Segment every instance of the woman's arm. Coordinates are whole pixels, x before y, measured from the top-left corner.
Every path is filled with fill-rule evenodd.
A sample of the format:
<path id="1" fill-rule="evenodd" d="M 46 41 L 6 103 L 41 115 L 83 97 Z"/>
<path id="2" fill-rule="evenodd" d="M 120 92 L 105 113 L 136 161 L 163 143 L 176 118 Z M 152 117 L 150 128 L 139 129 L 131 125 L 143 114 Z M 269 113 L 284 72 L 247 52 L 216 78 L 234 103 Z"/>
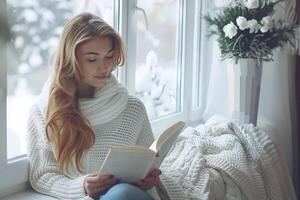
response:
<path id="1" fill-rule="evenodd" d="M 44 121 L 40 111 L 36 106 L 32 111 L 30 117 L 28 121 L 28 154 L 30 162 L 30 169 L 29 178 L 32 188 L 38 192 L 58 198 L 63 199 L 80 199 L 91 200 L 93 199 L 86 195 L 84 188 L 84 181 L 86 176 L 81 175 L 76 178 L 70 178 L 59 172 L 57 162 L 52 151 L 48 142 L 47 142 L 44 130 Z"/>
<path id="2" fill-rule="evenodd" d="M 142 102 L 143 101 L 138 100 L 140 109 L 141 111 L 141 120 L 142 120 L 141 124 L 141 128 L 139 134 L 138 132 L 138 136 L 137 145 L 140 145 L 149 147 L 154 141 L 154 136 L 151 127 L 149 119 L 144 105 Z"/>
<path id="3" fill-rule="evenodd" d="M 137 141 L 137 145 L 141 145 L 149 147 L 153 142 L 154 141 L 154 137 L 148 117 L 144 104 L 140 101 L 139 102 L 141 110 L 142 127 Z M 133 184 L 136 186 L 142 189 L 146 189 L 147 190 L 153 188 L 159 181 L 159 176 L 161 173 L 162 172 L 158 169 L 153 169 L 155 170 L 150 171 L 147 176 L 143 179 Z"/>

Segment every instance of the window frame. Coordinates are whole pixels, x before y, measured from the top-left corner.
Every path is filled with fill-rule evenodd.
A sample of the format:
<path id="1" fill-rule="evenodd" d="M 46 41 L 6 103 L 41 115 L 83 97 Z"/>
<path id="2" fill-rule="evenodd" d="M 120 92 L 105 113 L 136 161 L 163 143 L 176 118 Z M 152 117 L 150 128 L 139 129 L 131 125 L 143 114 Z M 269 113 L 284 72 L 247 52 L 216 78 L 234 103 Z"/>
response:
<path id="1" fill-rule="evenodd" d="M 194 34 L 194 41 L 195 41 L 193 45 L 194 50 L 193 71 L 194 69 L 193 78 L 193 97 L 195 98 L 193 103 L 192 106 L 197 108 L 200 104 L 200 90 L 199 92 L 200 86 L 199 82 L 200 74 L 200 69 L 196 67 L 200 65 L 201 59 L 200 54 L 201 56 L 201 48 L 200 50 L 201 44 L 201 28 L 202 30 L 201 24 L 201 20 L 198 19 L 201 17 L 201 11 L 200 13 L 202 2 L 203 1 L 197 1 L 195 7 L 196 8 L 195 12 L 195 16 L 194 27 L 195 27 Z M 199 91 L 194 91 L 197 90 Z"/>
<path id="2" fill-rule="evenodd" d="M 204 6 L 205 8 L 205 1 L 199 1 L 195 0 L 194 3 L 194 11 L 193 16 L 194 22 L 193 22 L 195 29 L 192 31 L 194 32 L 193 39 L 193 53 L 193 64 L 192 62 L 193 70 L 193 74 L 198 74 L 195 76 L 193 76 L 192 88 L 196 87 L 198 91 L 195 95 L 194 92 L 194 88 L 192 92 L 192 97 L 198 99 L 191 100 L 190 104 L 190 108 L 189 117 L 191 124 L 199 123 L 203 123 L 203 114 L 205 110 L 206 100 L 207 93 L 204 92 L 208 90 L 203 90 L 204 81 L 203 76 L 205 74 L 205 70 L 204 65 L 205 67 L 204 54 L 204 49 L 207 44 L 205 29 L 204 30 L 205 25 L 205 21 L 202 15 Z M 197 101 L 196 105 L 192 103 Z M 196 77 L 196 80 L 193 79 Z"/>
<path id="3" fill-rule="evenodd" d="M 7 138 L 6 133 L 6 114 L 7 110 L 6 106 L 7 86 L 6 65 L 7 61 L 6 56 L 6 49 L 7 47 L 5 42 L 4 41 L 0 41 L 0 42 L 4 42 L 3 48 L 0 48 L 0 58 L 3 62 L 3 66 L 1 67 L 0 68 L 0 110 L 4 111 L 5 112 L 0 112 L 0 140 L 0 170 L 1 170 L 6 167 L 4 160 L 6 161 L 7 159 L 7 153 L 6 142 Z M 4 13 L 3 14 L 4 20 L 7 20 L 7 18 L 6 1 L 0 1 L 0 8 L 6 8 L 0 11 Z M 2 132 L 3 130 L 4 134 Z"/>
<path id="4" fill-rule="evenodd" d="M 8 46 L 6 42 L 1 49 L 0 47 L 0 57 L 2 61 L 3 65 L 0 69 L 0 110 L 5 111 L 0 113 L 0 158 L 0 177 L 1 175 L 0 184 L 0 197 L 13 192 L 20 190 L 20 188 L 27 188 L 28 172 L 27 174 L 29 168 L 28 163 L 28 159 L 26 155 L 19 156 L 11 159 L 7 159 L 7 120 L 6 116 L 7 110 L 7 53 Z M 5 9 L 0 11 L 3 12 L 3 16 L 7 21 L 7 2 L 3 0 L 4 1 L 0 1 L 0 7 Z"/>

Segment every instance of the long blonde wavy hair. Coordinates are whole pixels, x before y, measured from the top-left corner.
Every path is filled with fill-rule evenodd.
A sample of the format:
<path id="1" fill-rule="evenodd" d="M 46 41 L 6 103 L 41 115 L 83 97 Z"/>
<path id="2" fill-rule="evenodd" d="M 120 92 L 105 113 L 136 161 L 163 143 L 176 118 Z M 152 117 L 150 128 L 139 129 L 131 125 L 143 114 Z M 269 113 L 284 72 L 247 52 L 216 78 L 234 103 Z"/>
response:
<path id="1" fill-rule="evenodd" d="M 82 173 L 81 159 L 83 155 L 95 143 L 95 135 L 88 120 L 80 112 L 77 93 L 77 84 L 83 77 L 82 70 L 79 66 L 75 56 L 75 51 L 79 44 L 92 38 L 107 36 L 111 39 L 114 51 L 113 59 L 114 61 L 114 68 L 124 63 L 124 55 L 123 44 L 120 36 L 113 28 L 100 18 L 90 13 L 83 13 L 76 16 L 66 23 L 62 34 L 60 38 L 59 45 L 54 60 L 54 70 L 48 100 L 48 104 L 46 114 L 46 134 L 49 141 L 54 145 L 59 166 L 59 170 L 63 172 L 67 170 L 70 163 L 75 161 L 77 170 Z"/>

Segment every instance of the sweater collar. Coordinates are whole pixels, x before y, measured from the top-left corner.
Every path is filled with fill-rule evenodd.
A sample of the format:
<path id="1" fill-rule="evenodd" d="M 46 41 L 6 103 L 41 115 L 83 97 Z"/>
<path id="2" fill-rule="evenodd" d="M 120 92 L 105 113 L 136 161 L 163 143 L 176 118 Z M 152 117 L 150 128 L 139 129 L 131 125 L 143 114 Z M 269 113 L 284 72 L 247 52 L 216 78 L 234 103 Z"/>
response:
<path id="1" fill-rule="evenodd" d="M 112 73 L 109 77 L 105 82 L 104 86 L 95 90 L 94 98 L 85 99 L 81 98 L 79 100 L 79 106 L 82 113 L 89 121 L 91 124 L 93 126 L 109 122 L 121 114 L 121 112 L 125 110 L 128 100 L 128 94 L 127 90 L 123 84 L 119 83 L 117 79 L 116 79 Z M 44 85 L 41 93 L 39 99 L 39 106 L 43 116 L 45 116 L 48 102 L 49 91 L 50 85 L 50 79 L 48 79 Z"/>
<path id="2" fill-rule="evenodd" d="M 92 125 L 103 124 L 108 122 L 119 116 L 121 112 L 125 109 L 128 101 L 128 94 L 127 90 L 123 84 L 119 83 L 112 73 L 105 83 L 103 87 L 96 89 L 95 92 L 94 97 L 89 99 L 79 99 L 80 110 L 83 114 L 89 121 Z"/>

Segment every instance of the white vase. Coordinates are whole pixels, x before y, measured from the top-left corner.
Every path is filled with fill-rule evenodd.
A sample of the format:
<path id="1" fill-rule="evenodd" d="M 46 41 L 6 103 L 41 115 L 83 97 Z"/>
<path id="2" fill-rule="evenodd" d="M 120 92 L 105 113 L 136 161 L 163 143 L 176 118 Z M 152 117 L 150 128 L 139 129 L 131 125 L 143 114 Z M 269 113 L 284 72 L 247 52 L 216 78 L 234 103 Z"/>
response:
<path id="1" fill-rule="evenodd" d="M 258 60 L 252 59 L 241 59 L 236 63 L 231 62 L 229 68 L 229 75 L 230 89 L 232 92 L 232 99 L 231 97 L 232 105 L 232 118 L 237 120 L 241 123 L 251 123 L 256 126 L 257 122 L 257 118 L 259 102 L 260 90 L 262 71 L 262 63 L 259 63 Z"/>

